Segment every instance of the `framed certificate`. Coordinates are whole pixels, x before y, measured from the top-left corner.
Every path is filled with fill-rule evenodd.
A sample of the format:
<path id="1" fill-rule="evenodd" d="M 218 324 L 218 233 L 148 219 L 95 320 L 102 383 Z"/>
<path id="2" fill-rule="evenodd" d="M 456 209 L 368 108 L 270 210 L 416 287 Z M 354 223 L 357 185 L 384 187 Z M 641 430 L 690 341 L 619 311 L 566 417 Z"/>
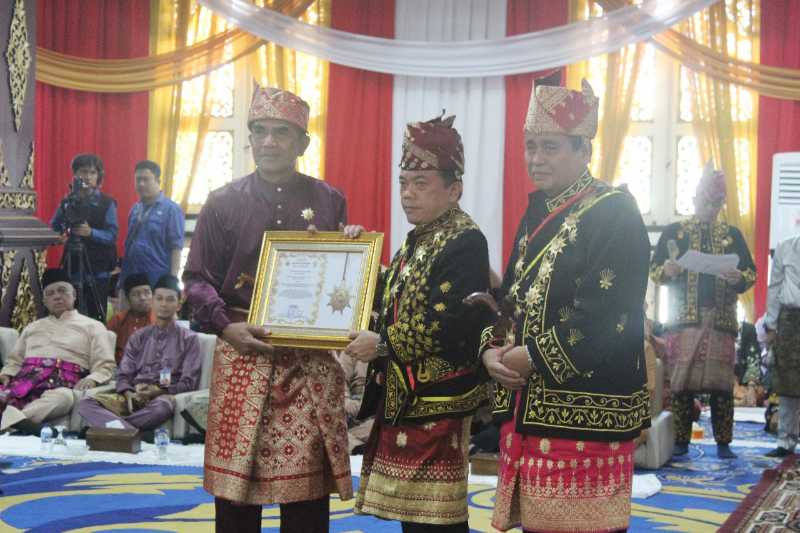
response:
<path id="1" fill-rule="evenodd" d="M 250 324 L 268 327 L 271 332 L 269 342 L 276 346 L 334 349 L 344 348 L 349 342 L 349 332 L 368 328 L 379 267 L 383 240 L 383 233 L 362 233 L 358 239 L 350 239 L 340 232 L 318 232 L 313 234 L 303 231 L 265 232 L 263 241 L 248 320 Z"/>

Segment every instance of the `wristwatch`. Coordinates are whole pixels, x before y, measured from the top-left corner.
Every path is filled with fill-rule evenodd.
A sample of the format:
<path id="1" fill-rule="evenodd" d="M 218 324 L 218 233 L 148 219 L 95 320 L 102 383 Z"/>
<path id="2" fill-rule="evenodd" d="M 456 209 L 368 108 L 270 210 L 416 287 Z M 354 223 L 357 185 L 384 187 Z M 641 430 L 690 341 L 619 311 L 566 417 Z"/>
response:
<path id="1" fill-rule="evenodd" d="M 389 353 L 387 344 L 384 340 L 380 340 L 376 346 L 376 355 L 379 357 L 387 357 Z"/>

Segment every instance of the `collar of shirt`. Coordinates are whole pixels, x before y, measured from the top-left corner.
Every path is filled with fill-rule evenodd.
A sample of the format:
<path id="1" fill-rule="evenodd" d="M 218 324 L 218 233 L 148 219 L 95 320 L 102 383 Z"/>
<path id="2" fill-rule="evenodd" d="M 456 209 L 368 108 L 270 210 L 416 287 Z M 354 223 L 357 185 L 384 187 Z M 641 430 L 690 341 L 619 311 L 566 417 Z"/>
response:
<path id="1" fill-rule="evenodd" d="M 554 198 L 545 200 L 548 212 L 551 212 L 558 208 L 574 196 L 587 188 L 592 183 L 593 178 L 588 169 L 586 169 L 579 179 Z"/>
<path id="2" fill-rule="evenodd" d="M 157 324 L 154 324 L 157 339 L 162 339 L 171 334 L 178 327 L 176 321 L 173 321 L 164 328 L 159 327 Z"/>
<path id="3" fill-rule="evenodd" d="M 58 317 L 51 314 L 47 317 L 57 321 L 64 321 L 69 320 L 75 317 L 79 312 L 75 309 L 71 310 L 65 311 Z"/>
<path id="4" fill-rule="evenodd" d="M 261 178 L 256 170 L 253 174 L 252 185 L 255 191 L 261 196 L 269 200 L 274 200 L 279 194 L 292 194 L 298 191 L 303 185 L 303 181 L 301 175 L 297 172 L 287 181 L 279 183 L 273 183 Z"/>
<path id="5" fill-rule="evenodd" d="M 88 199 L 90 204 L 95 206 L 99 204 L 100 197 L 100 193 L 99 189 L 95 188 L 96 189 L 92 189 L 89 193 Z"/>
<path id="6" fill-rule="evenodd" d="M 164 191 L 160 191 L 158 196 L 152 201 L 148 203 L 146 203 L 140 199 L 139 204 L 141 204 L 144 208 L 148 208 L 156 205 L 163 202 L 165 200 L 165 196 L 163 192 Z"/>
<path id="7" fill-rule="evenodd" d="M 443 226 L 455 216 L 460 210 L 458 206 L 449 208 L 441 215 L 433 221 L 417 226 L 409 232 L 408 236 L 410 237 L 414 236 L 417 238 L 440 228 Z"/>

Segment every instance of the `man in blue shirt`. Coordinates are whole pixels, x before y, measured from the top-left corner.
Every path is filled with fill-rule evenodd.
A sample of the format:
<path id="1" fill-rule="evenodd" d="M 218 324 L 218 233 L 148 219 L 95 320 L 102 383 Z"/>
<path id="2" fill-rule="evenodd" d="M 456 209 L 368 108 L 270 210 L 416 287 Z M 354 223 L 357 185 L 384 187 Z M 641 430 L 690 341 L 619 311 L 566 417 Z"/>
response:
<path id="1" fill-rule="evenodd" d="M 75 156 L 71 163 L 73 178 L 70 194 L 61 203 L 51 220 L 52 229 L 61 234 L 61 242 L 66 243 L 64 263 L 74 284 L 80 283 L 82 292 L 78 294 L 78 308 L 88 316 L 105 323 L 110 274 L 116 265 L 116 241 L 118 230 L 118 222 L 115 200 L 99 191 L 104 175 L 104 164 L 97 155 L 86 153 Z M 80 244 L 86 253 L 82 254 Z M 96 293 L 91 290 L 94 285 Z"/>
<path id="2" fill-rule="evenodd" d="M 135 187 L 140 199 L 131 209 L 128 219 L 128 232 L 125 243 L 119 286 L 123 286 L 126 277 L 134 273 L 142 273 L 146 274 L 152 286 L 165 274 L 177 275 L 180 264 L 181 253 L 184 243 L 184 215 L 180 207 L 161 192 L 160 184 L 161 169 L 154 161 L 144 160 L 137 163 L 135 167 Z"/>

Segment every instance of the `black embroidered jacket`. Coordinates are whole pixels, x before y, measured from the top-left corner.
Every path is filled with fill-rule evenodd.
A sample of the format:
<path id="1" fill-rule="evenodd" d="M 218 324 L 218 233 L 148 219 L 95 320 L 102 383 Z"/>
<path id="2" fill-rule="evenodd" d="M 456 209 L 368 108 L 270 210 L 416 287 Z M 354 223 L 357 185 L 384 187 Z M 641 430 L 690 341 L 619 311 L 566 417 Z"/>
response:
<path id="1" fill-rule="evenodd" d="M 714 309 L 714 328 L 736 335 L 738 331 L 736 306 L 739 293 L 745 292 L 755 283 L 756 269 L 748 247 L 740 231 L 724 222 L 701 223 L 695 216 L 685 221 L 669 225 L 662 232 L 651 263 L 650 276 L 655 283 L 669 286 L 669 320 L 665 325 L 672 329 L 700 324 L 699 308 Z M 722 278 L 706 274 L 685 271 L 672 280 L 663 274 L 663 265 L 669 257 L 668 244 L 673 239 L 677 245 L 679 258 L 689 249 L 712 254 L 735 254 L 739 257 L 737 267 L 742 273 L 742 279 L 737 285 L 730 285 Z"/>
<path id="2" fill-rule="evenodd" d="M 470 414 L 487 399 L 479 368 L 480 333 L 492 320 L 485 310 L 465 306 L 461 301 L 472 292 L 487 290 L 489 275 L 488 247 L 485 237 L 467 214 L 454 207 L 431 223 L 417 227 L 410 232 L 384 275 L 383 293 L 376 298 L 377 317 L 375 328 L 389 347 L 389 358 L 371 365 L 369 379 L 374 387 L 376 375 L 382 374 L 383 419 L 387 423 L 411 422 L 420 423 L 443 417 L 458 417 Z"/>
<path id="3" fill-rule="evenodd" d="M 541 192 L 531 194 L 527 210 L 520 224 L 516 239 L 517 247 L 512 254 L 504 278 L 502 292 L 511 298 L 514 306 L 516 344 L 527 347 L 536 369 L 521 392 L 513 392 L 498 385 L 495 397 L 494 413 L 501 421 L 511 419 L 518 401 L 516 430 L 525 434 L 580 440 L 617 441 L 633 439 L 649 424 L 649 406 L 643 348 L 644 299 L 647 285 L 649 250 L 648 235 L 634 199 L 629 193 L 596 180 L 587 174 L 557 198 L 549 199 Z M 553 212 L 553 218 L 529 241 L 529 235 Z"/>

